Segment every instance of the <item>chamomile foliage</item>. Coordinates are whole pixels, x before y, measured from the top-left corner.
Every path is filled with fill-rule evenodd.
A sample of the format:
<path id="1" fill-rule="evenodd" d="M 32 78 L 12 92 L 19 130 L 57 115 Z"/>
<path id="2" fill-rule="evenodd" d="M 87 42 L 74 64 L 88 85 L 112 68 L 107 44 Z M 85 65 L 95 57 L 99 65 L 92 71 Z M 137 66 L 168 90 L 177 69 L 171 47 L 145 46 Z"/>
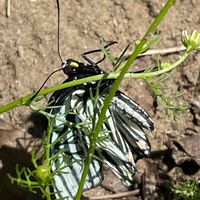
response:
<path id="1" fill-rule="evenodd" d="M 187 200 L 199 200 L 200 198 L 200 189 L 198 183 L 194 181 L 185 181 L 187 182 L 177 184 L 173 186 L 172 191 L 175 195 L 175 199 L 180 200 L 180 199 Z"/>

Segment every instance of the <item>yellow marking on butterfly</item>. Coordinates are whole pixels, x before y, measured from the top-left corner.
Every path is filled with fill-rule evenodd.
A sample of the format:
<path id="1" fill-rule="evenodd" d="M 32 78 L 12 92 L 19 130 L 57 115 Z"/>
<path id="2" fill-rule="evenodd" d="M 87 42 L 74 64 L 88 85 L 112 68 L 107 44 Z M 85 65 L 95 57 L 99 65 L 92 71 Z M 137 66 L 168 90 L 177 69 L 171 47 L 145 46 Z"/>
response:
<path id="1" fill-rule="evenodd" d="M 79 64 L 76 62 L 72 61 L 71 63 L 70 61 L 70 67 L 79 67 Z"/>

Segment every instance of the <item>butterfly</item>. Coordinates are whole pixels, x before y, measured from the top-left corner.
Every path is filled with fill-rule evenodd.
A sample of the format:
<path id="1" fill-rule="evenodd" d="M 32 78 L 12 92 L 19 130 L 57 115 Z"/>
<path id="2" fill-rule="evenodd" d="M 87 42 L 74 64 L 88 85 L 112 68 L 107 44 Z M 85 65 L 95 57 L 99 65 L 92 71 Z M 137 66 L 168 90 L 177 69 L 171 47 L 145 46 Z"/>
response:
<path id="1" fill-rule="evenodd" d="M 84 162 L 88 154 L 90 142 L 91 133 L 99 117 L 101 109 L 114 81 L 113 79 L 104 79 L 104 80 L 89 82 L 57 91 L 52 95 L 49 101 L 51 106 L 49 113 L 53 115 L 55 120 L 55 127 L 51 139 L 51 143 L 55 144 L 52 149 L 51 156 L 58 155 L 52 164 L 52 171 L 55 172 L 54 179 L 54 191 L 57 199 L 74 199 L 78 189 L 84 166 Z M 133 184 L 133 177 L 135 173 L 135 163 L 138 159 L 149 155 L 151 151 L 151 145 L 143 129 L 154 130 L 154 124 L 147 112 L 146 112 L 130 98 L 120 91 L 117 91 L 106 113 L 106 119 L 102 125 L 102 130 L 98 135 L 98 140 L 93 160 L 90 165 L 89 170 L 84 186 L 85 191 L 100 185 L 103 179 L 102 167 L 105 162 L 124 184 L 129 187 Z M 63 64 L 63 71 L 68 75 L 68 79 L 64 82 L 69 82 L 74 80 L 106 73 L 98 67 L 97 63 L 90 62 L 89 64 L 78 62 L 72 59 L 68 59 Z"/>

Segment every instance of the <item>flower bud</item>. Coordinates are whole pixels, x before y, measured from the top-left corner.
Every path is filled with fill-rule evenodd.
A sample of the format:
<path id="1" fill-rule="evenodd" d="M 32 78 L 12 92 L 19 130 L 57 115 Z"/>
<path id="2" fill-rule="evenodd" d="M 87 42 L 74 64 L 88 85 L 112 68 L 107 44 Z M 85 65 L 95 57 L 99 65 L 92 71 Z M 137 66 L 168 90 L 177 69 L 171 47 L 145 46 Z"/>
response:
<path id="1" fill-rule="evenodd" d="M 44 182 L 48 179 L 51 173 L 50 172 L 50 167 L 44 164 L 45 165 L 41 165 L 37 167 L 36 174 L 37 177 Z"/>
<path id="2" fill-rule="evenodd" d="M 196 33 L 198 32 L 195 30 L 191 33 L 193 34 L 189 34 L 185 29 L 183 32 L 182 30 L 182 34 L 181 39 L 183 44 L 187 49 L 190 48 L 194 49 L 195 50 L 200 50 L 200 33 Z"/>

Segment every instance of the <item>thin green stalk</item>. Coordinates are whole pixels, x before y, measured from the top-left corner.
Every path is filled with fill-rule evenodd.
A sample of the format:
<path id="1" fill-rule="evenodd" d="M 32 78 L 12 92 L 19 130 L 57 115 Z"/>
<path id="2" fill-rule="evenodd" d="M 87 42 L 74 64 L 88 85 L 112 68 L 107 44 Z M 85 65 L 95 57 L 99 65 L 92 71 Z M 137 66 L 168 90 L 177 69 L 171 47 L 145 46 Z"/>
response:
<path id="1" fill-rule="evenodd" d="M 50 144 L 52 132 L 52 126 L 50 125 L 48 129 L 49 129 L 47 133 L 47 141 L 45 149 L 45 155 L 46 153 L 45 158 L 45 163 L 47 166 L 51 166 L 50 159 L 50 149 L 51 151 L 50 147 L 52 146 L 50 146 L 51 142 Z M 51 200 L 51 193 L 49 183 L 47 186 L 46 184 L 45 191 L 45 195 L 47 200 Z"/>
<path id="2" fill-rule="evenodd" d="M 45 145 L 45 159 L 47 163 L 44 164 L 47 164 L 49 166 L 50 165 L 49 161 L 50 163 L 50 158 L 51 144 L 51 136 L 53 131 L 52 124 L 50 124 L 49 126 L 48 124 L 47 137 L 47 141 Z M 49 123 L 52 123 L 52 120 L 48 120 Z"/>
<path id="3" fill-rule="evenodd" d="M 172 70 L 182 63 L 189 55 L 192 51 L 192 49 L 191 49 L 187 51 L 174 63 L 172 65 L 157 71 L 150 72 L 136 73 L 126 73 L 124 77 L 127 78 L 143 78 L 141 79 L 158 76 L 171 71 Z M 92 76 L 80 79 L 74 81 L 68 82 L 51 87 L 41 90 L 39 94 L 37 95 L 45 95 L 52 92 L 69 87 L 70 87 L 81 84 L 87 82 L 96 81 L 100 80 L 104 78 L 104 75 L 103 74 L 99 74 L 99 75 Z M 34 94 L 34 93 L 30 94 L 29 94 L 10 103 L 4 106 L 0 107 L 0 113 L 2 113 L 10 110 L 14 108 L 22 105 L 26 105 Z M 112 72 L 105 77 L 107 79 L 115 79 L 119 76 L 120 72 Z"/>
<path id="4" fill-rule="evenodd" d="M 118 78 L 115 81 L 112 87 L 108 96 L 105 100 L 104 106 L 102 107 L 100 116 L 98 121 L 94 130 L 91 134 L 90 143 L 89 153 L 87 158 L 86 159 L 85 164 L 78 191 L 75 199 L 78 200 L 81 198 L 83 189 L 87 174 L 88 174 L 90 164 L 93 158 L 94 153 L 98 136 L 98 134 L 101 130 L 102 128 L 102 124 L 106 118 L 106 112 L 109 106 L 111 101 L 117 90 L 122 80 L 129 68 L 136 58 L 140 53 L 143 47 L 146 42 L 148 36 L 155 31 L 158 25 L 161 21 L 169 9 L 175 2 L 174 0 L 169 0 L 156 18 L 155 20 L 150 27 L 133 53 L 129 59 L 120 73 Z"/>
<path id="5" fill-rule="evenodd" d="M 50 152 L 51 150 L 51 137 L 53 130 L 52 120 L 48 120 L 49 123 L 52 123 L 50 124 L 48 124 L 47 137 L 45 141 L 44 147 L 45 151 L 45 159 L 43 164 L 49 167 L 51 166 Z M 47 200 L 51 200 L 51 196 L 50 185 L 48 184 L 46 184 L 44 189 L 45 191 L 44 193 Z"/>
<path id="6" fill-rule="evenodd" d="M 47 200 L 51 200 L 51 192 L 49 187 L 48 185 L 45 189 L 45 193 L 46 195 L 45 196 Z"/>

